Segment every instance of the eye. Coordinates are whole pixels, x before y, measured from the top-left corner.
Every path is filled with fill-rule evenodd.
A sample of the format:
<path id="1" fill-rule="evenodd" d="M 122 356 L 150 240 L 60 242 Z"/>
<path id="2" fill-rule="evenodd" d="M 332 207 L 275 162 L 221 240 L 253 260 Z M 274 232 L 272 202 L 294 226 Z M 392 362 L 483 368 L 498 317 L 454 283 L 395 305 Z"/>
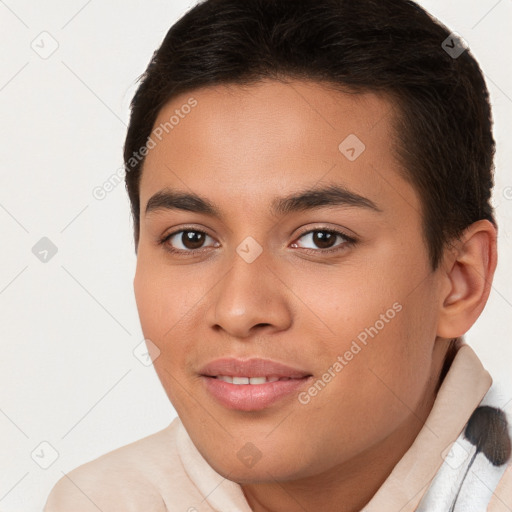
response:
<path id="1" fill-rule="evenodd" d="M 309 252 L 322 253 L 340 251 L 344 249 L 348 246 L 354 245 L 357 242 L 355 238 L 351 237 L 340 231 L 329 229 L 314 229 L 302 234 L 299 239 L 304 238 L 311 243 L 316 245 L 319 249 L 311 248 L 303 248 Z M 341 244 L 334 245 L 337 239 L 341 239 Z M 297 243 L 293 242 L 292 247 L 298 247 Z"/>
<path id="2" fill-rule="evenodd" d="M 159 242 L 159 244 L 163 245 L 169 252 L 182 254 L 187 253 L 193 254 L 204 249 L 202 246 L 207 238 L 213 239 L 206 233 L 202 231 L 194 229 L 186 229 L 184 230 L 180 230 L 164 236 Z"/>
<path id="3" fill-rule="evenodd" d="M 355 245 L 357 240 L 340 231 L 329 229 L 319 228 L 303 233 L 297 240 L 304 238 L 319 248 L 300 247 L 295 241 L 291 246 L 298 247 L 307 252 L 317 253 L 330 253 L 344 250 L 349 246 Z M 206 232 L 195 229 L 183 229 L 164 236 L 159 242 L 159 245 L 163 245 L 168 252 L 186 256 L 191 256 L 205 250 L 204 244 L 207 238 L 214 240 Z M 341 239 L 341 243 L 334 245 L 337 239 Z M 214 242 L 213 247 L 219 247 L 218 243 Z"/>

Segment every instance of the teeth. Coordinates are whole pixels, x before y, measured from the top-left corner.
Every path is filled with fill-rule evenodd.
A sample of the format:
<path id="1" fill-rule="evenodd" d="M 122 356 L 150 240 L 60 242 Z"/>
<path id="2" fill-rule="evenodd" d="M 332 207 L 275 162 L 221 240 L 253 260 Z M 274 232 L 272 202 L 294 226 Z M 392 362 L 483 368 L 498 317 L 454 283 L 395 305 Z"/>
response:
<path id="1" fill-rule="evenodd" d="M 274 382 L 280 380 L 289 380 L 289 378 L 284 377 L 280 379 L 279 377 L 270 377 L 268 378 L 264 376 L 260 377 L 241 377 L 221 376 L 217 376 L 218 379 L 229 383 L 238 385 L 243 384 L 263 384 L 269 382 Z"/>
<path id="2" fill-rule="evenodd" d="M 252 384 L 263 384 L 268 381 L 267 380 L 266 377 L 251 377 L 253 378 L 249 378 L 249 383 Z"/>

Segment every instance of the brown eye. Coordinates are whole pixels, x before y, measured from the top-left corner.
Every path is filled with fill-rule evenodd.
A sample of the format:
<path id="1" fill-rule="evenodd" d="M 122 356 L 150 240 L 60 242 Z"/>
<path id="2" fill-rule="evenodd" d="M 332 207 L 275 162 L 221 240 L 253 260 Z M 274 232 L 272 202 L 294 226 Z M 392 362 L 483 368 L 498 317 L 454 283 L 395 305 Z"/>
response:
<path id="1" fill-rule="evenodd" d="M 313 235 L 312 239 L 315 244 L 320 248 L 324 249 L 331 248 L 335 242 L 337 237 L 338 236 L 333 233 L 325 231 L 316 231 Z"/>
<path id="2" fill-rule="evenodd" d="M 330 250 L 342 250 L 345 246 L 350 245 L 355 243 L 355 239 L 352 238 L 339 231 L 323 229 L 315 229 L 317 230 L 312 230 L 301 235 L 298 240 L 305 239 L 317 247 L 303 247 L 307 250 L 316 250 L 316 252 L 322 252 L 322 250 L 326 252 Z M 336 244 L 337 239 L 341 239 L 341 243 Z M 298 245 L 296 242 L 294 246 Z"/>
<path id="3" fill-rule="evenodd" d="M 164 245 L 167 250 L 178 253 L 191 253 L 202 250 L 206 239 L 211 237 L 204 232 L 197 230 L 181 230 L 168 235 L 159 242 Z"/>
<path id="4" fill-rule="evenodd" d="M 199 249 L 204 242 L 205 234 L 201 232 L 193 231 L 183 231 L 180 240 L 184 247 L 188 249 L 194 250 L 195 249 Z"/>

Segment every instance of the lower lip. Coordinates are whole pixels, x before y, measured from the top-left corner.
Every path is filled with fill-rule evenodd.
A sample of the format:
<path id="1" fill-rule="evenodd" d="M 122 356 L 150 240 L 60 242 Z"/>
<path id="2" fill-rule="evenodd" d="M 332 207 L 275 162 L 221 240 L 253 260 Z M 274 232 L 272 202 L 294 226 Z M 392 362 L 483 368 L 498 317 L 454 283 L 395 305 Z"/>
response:
<path id="1" fill-rule="evenodd" d="M 255 411 L 265 409 L 280 400 L 298 391 L 308 383 L 312 377 L 305 377 L 301 379 L 292 379 L 280 381 L 269 382 L 262 384 L 232 384 L 214 377 L 201 376 L 209 393 L 221 403 L 225 408 L 244 411 Z"/>

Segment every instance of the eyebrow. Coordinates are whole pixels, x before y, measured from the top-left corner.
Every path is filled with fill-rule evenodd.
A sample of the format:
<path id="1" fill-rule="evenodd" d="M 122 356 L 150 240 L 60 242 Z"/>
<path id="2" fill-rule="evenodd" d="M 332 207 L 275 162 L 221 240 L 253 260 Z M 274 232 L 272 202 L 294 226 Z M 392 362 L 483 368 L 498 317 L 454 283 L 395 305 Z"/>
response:
<path id="1" fill-rule="evenodd" d="M 332 184 L 326 186 L 308 189 L 283 197 L 274 198 L 271 204 L 271 213 L 275 215 L 287 215 L 294 212 L 300 212 L 325 207 L 356 207 L 379 212 L 383 212 L 373 201 L 356 193 L 351 191 L 345 187 L 337 184 Z M 203 214 L 214 217 L 222 218 L 222 212 L 214 203 L 194 193 L 187 193 L 167 188 L 154 194 L 149 200 L 146 206 L 145 215 L 158 211 L 171 210 L 181 210 Z"/>

